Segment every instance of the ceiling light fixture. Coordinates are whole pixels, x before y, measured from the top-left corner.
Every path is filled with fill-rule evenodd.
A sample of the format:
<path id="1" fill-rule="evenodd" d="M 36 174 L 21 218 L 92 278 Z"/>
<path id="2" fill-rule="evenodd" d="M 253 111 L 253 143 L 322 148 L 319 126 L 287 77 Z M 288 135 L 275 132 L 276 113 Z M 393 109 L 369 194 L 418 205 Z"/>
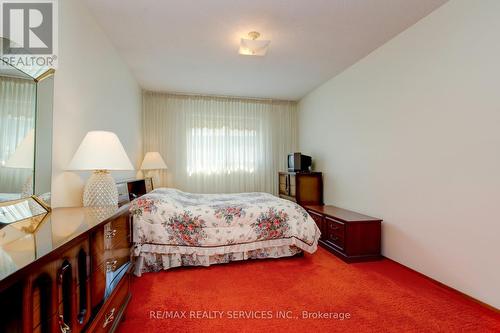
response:
<path id="1" fill-rule="evenodd" d="M 247 33 L 250 39 L 242 38 L 240 43 L 239 54 L 244 55 L 263 56 L 267 53 L 268 47 L 270 43 L 270 40 L 258 40 L 260 33 L 255 31 Z"/>

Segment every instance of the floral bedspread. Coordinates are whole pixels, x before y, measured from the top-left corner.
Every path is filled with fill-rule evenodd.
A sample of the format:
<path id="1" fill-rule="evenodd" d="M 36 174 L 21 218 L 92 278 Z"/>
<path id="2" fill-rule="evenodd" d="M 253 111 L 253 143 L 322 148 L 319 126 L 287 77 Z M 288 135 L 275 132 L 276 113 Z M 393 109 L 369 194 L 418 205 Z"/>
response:
<path id="1" fill-rule="evenodd" d="M 312 219 L 302 207 L 290 201 L 281 199 L 266 193 L 212 194 L 194 194 L 168 188 L 161 188 L 153 191 L 133 201 L 130 208 L 134 221 L 134 255 L 140 258 L 136 273 L 155 270 L 184 265 L 208 265 L 214 263 L 245 259 L 255 257 L 276 257 L 292 255 L 302 250 L 312 253 L 316 251 L 320 231 Z"/>

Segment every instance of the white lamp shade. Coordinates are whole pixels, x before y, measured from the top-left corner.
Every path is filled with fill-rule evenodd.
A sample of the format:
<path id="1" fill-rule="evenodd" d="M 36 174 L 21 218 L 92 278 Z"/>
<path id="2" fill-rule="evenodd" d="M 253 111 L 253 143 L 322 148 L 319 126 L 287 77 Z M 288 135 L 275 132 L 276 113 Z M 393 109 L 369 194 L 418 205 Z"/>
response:
<path id="1" fill-rule="evenodd" d="M 15 151 L 5 164 L 5 167 L 11 168 L 15 168 L 34 169 L 34 144 L 35 146 L 34 137 L 34 130 L 31 130 L 25 138 L 21 142 L 17 147 Z"/>
<path id="2" fill-rule="evenodd" d="M 68 170 L 134 170 L 134 169 L 119 139 L 115 133 L 106 131 L 89 131 L 86 135 L 80 145 L 73 157 L 68 167 Z"/>
<path id="3" fill-rule="evenodd" d="M 158 152 L 147 152 L 145 156 L 141 166 L 141 170 L 150 170 L 167 169 L 167 166 L 161 156 Z"/>

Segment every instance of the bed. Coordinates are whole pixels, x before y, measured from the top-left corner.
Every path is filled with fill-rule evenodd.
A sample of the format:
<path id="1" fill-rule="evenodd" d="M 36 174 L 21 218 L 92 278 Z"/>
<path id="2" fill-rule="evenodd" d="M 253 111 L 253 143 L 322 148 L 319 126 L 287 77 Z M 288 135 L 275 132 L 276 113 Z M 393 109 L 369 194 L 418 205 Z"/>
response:
<path id="1" fill-rule="evenodd" d="M 134 274 L 139 276 L 143 273 L 164 270 L 174 267 L 185 266 L 208 266 L 214 264 L 250 259 L 276 258 L 293 256 L 304 252 L 315 253 L 320 232 L 314 221 L 302 207 L 290 201 L 284 200 L 267 193 L 212 194 L 192 194 L 169 188 L 159 188 L 133 201 L 129 207 L 133 218 L 133 240 L 134 244 L 132 253 L 135 263 Z"/>

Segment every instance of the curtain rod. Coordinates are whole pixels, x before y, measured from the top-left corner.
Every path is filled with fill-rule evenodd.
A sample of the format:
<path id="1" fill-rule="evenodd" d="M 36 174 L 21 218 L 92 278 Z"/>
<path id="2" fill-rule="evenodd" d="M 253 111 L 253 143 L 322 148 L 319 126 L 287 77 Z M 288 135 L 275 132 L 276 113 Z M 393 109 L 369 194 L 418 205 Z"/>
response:
<path id="1" fill-rule="evenodd" d="M 270 102 L 293 103 L 298 103 L 298 101 L 292 100 L 287 100 L 267 98 L 250 97 L 240 96 L 223 95 L 207 94 L 185 93 L 177 92 L 173 92 L 157 91 L 147 90 L 143 89 L 143 93 L 156 94 L 161 94 L 169 96 L 192 97 L 200 97 L 213 98 L 228 99 L 251 100 L 255 101 Z"/>

